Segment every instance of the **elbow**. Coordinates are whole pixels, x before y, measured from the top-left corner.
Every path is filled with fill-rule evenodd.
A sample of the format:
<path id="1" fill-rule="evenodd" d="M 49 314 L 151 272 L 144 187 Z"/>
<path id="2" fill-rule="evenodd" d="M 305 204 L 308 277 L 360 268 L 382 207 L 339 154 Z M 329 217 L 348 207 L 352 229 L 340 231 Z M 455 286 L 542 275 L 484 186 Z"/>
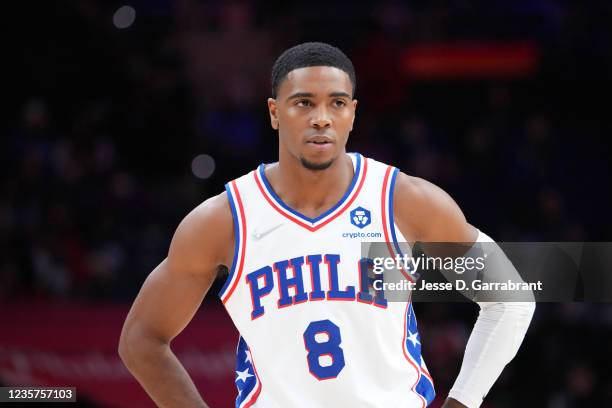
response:
<path id="1" fill-rule="evenodd" d="M 527 302 L 527 307 L 526 315 L 527 313 L 529 323 L 528 324 L 532 322 L 533 316 L 535 312 L 536 306 L 536 302 Z"/>
<path id="2" fill-rule="evenodd" d="M 536 302 L 514 302 L 516 303 L 511 303 L 511 307 L 516 311 L 514 312 L 530 322 L 532 318 L 535 311 L 536 306 Z"/>
<path id="3" fill-rule="evenodd" d="M 164 348 L 169 348 L 169 343 L 158 339 L 145 330 L 139 325 L 131 325 L 125 324 L 121 333 L 117 348 L 118 354 L 127 369 L 132 372 L 136 371 L 142 364 L 164 352 Z"/>
<path id="4" fill-rule="evenodd" d="M 533 316 L 534 313 L 536 308 L 536 303 L 535 301 L 533 302 L 527 302 L 527 309 L 530 315 Z"/>
<path id="5" fill-rule="evenodd" d="M 125 330 L 125 326 L 121 333 L 118 345 L 118 354 L 120 358 L 127 367 L 128 363 L 130 354 L 130 346 L 126 329 Z"/>
<path id="6" fill-rule="evenodd" d="M 130 370 L 133 365 L 136 358 L 135 353 L 138 348 L 137 344 L 139 343 L 137 336 L 134 332 L 133 328 L 127 326 L 124 326 L 120 336 L 117 350 L 120 358 L 126 367 Z"/>
<path id="7" fill-rule="evenodd" d="M 528 326 L 532 320 L 535 310 L 536 306 L 536 302 L 511 302 L 506 304 L 507 309 L 515 319 L 523 325 Z"/>

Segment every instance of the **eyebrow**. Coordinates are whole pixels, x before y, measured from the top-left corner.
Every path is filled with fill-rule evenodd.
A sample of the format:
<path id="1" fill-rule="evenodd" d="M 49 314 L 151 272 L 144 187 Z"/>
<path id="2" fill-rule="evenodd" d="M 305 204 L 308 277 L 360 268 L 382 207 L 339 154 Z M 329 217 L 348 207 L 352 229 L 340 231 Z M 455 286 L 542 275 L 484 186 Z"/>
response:
<path id="1" fill-rule="evenodd" d="M 289 100 L 299 98 L 306 98 L 313 97 L 316 95 L 315 94 L 308 92 L 296 92 L 288 97 L 287 100 Z M 346 97 L 350 99 L 351 97 L 348 93 L 344 92 L 333 92 L 328 95 L 330 97 Z"/>

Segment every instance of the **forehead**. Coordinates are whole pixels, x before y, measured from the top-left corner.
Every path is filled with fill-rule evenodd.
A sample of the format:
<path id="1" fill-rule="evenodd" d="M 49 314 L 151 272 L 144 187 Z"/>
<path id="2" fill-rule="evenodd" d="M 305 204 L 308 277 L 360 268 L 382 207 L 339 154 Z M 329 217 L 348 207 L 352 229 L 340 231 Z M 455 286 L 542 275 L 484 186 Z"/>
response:
<path id="1" fill-rule="evenodd" d="M 328 94 L 334 92 L 345 92 L 352 96 L 352 84 L 347 73 L 340 69 L 334 67 L 324 66 L 314 66 L 310 67 L 299 68 L 289 72 L 281 84 L 278 91 L 278 95 L 290 95 L 296 92 L 301 92 L 317 94 Z"/>

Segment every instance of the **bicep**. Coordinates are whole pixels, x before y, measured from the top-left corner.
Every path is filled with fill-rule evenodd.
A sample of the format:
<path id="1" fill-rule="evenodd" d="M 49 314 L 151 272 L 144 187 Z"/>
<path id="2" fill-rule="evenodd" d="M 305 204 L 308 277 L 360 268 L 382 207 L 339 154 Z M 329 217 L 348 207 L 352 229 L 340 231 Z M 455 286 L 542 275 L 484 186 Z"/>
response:
<path id="1" fill-rule="evenodd" d="M 124 329 L 138 335 L 157 339 L 163 342 L 169 342 L 184 329 L 194 315 L 216 277 L 220 265 L 225 263 L 227 250 L 232 244 L 233 237 L 231 216 L 226 196 L 217 196 L 194 210 L 181 222 L 175 233 L 167 257 L 150 274 L 145 281 L 127 317 Z"/>
<path id="2" fill-rule="evenodd" d="M 145 281 L 126 319 L 126 327 L 136 331 L 141 335 L 155 338 L 162 342 L 169 342 L 184 329 L 194 315 L 215 278 L 213 273 L 205 274 L 198 276 L 172 267 L 172 263 L 166 258 L 150 274 Z"/>
<path id="3" fill-rule="evenodd" d="M 395 187 L 394 198 L 395 218 L 398 226 L 406 238 L 414 241 L 429 242 L 474 242 L 477 236 L 477 230 L 468 223 L 463 213 L 455 201 L 443 190 L 435 185 L 424 180 L 400 173 Z"/>

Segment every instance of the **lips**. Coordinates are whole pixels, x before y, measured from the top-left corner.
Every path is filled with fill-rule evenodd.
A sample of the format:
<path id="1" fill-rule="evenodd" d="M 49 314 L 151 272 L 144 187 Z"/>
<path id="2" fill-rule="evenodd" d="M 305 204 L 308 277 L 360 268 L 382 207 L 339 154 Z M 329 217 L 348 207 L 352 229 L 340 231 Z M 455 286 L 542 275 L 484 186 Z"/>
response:
<path id="1" fill-rule="evenodd" d="M 318 155 L 332 151 L 334 147 L 334 143 L 335 143 L 333 138 L 325 135 L 313 135 L 306 138 L 306 144 L 311 151 Z"/>
<path id="2" fill-rule="evenodd" d="M 316 136 L 312 136 L 307 139 L 307 143 L 317 144 L 318 145 L 322 145 L 330 143 L 333 143 L 333 141 L 330 137 L 322 135 L 314 135 Z"/>

